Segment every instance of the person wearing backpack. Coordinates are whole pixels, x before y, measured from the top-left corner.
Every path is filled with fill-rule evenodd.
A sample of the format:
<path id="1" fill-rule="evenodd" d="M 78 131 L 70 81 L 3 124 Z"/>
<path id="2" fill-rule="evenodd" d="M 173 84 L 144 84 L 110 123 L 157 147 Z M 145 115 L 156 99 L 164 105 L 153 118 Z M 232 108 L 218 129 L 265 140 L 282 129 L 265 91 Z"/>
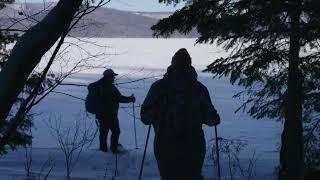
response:
<path id="1" fill-rule="evenodd" d="M 114 84 L 114 80 L 117 75 L 112 69 L 106 69 L 103 74 L 103 78 L 95 82 L 91 83 L 88 87 L 89 92 L 86 101 L 86 108 L 88 112 L 95 114 L 97 119 L 99 123 L 99 138 L 100 150 L 104 152 L 108 152 L 107 140 L 108 132 L 110 131 L 112 132 L 111 139 L 110 148 L 113 153 L 118 153 L 120 148 L 123 147 L 119 143 L 120 130 L 119 125 L 118 115 L 119 103 L 126 103 L 135 102 L 135 96 L 123 96 Z"/>
<path id="2" fill-rule="evenodd" d="M 211 101 L 207 88 L 197 80 L 197 74 L 191 63 L 191 58 L 187 50 L 183 48 L 176 52 L 172 59 L 171 65 L 168 68 L 166 73 L 163 78 L 153 83 L 141 107 L 141 120 L 144 124 L 148 125 L 152 124 L 155 132 L 154 145 L 154 152 L 160 173 L 161 180 L 203 180 L 201 173 L 202 167 L 204 161 L 206 148 L 204 133 L 202 129 L 203 124 L 213 126 L 220 123 L 220 118 Z"/>

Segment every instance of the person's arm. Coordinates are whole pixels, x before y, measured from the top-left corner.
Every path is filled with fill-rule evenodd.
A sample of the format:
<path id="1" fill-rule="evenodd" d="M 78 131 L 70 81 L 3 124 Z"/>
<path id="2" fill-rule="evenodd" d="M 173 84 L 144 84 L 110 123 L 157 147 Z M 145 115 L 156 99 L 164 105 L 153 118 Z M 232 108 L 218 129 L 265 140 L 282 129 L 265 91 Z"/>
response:
<path id="1" fill-rule="evenodd" d="M 206 87 L 204 86 L 203 85 L 204 97 L 204 103 L 203 101 L 204 107 L 204 124 L 208 125 L 209 126 L 214 126 L 219 124 L 220 122 L 220 117 L 218 113 L 214 107 L 211 100 L 209 93 Z"/>
<path id="2" fill-rule="evenodd" d="M 153 84 L 152 84 L 151 88 L 150 88 L 144 101 L 142 105 L 141 104 L 141 109 L 140 113 L 141 119 L 142 122 L 147 125 L 151 124 L 155 119 L 156 121 L 156 116 L 157 110 L 156 106 L 157 102 L 157 97 L 158 91 L 157 82 Z"/>
<path id="3" fill-rule="evenodd" d="M 123 96 L 120 92 L 116 87 L 114 87 L 114 91 L 116 98 L 117 96 L 117 101 L 120 103 L 128 103 L 135 102 L 135 97 L 133 95 L 129 96 Z"/>

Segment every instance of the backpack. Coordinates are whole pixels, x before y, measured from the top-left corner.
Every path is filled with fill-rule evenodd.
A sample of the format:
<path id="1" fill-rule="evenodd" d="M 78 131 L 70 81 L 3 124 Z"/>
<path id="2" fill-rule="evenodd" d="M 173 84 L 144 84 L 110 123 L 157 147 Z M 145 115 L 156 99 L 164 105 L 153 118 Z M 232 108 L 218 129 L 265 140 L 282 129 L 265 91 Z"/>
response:
<path id="1" fill-rule="evenodd" d="M 192 124 L 194 120 L 190 115 L 190 111 L 193 111 L 189 108 L 193 106 L 191 106 L 191 92 L 187 91 L 177 92 L 179 91 L 172 91 L 165 80 L 161 80 L 163 81 L 160 81 L 160 92 L 158 96 L 157 110 L 159 113 L 159 117 L 157 118 L 161 119 L 161 123 L 159 124 L 159 128 L 165 130 L 173 131 L 180 132 L 178 131 L 183 131 L 190 128 L 190 127 L 194 127 Z"/>
<path id="2" fill-rule="evenodd" d="M 85 105 L 86 111 L 93 114 L 97 114 L 100 102 L 100 94 L 99 90 L 100 88 L 98 84 L 96 83 L 90 83 L 88 87 L 88 94 L 85 100 Z"/>

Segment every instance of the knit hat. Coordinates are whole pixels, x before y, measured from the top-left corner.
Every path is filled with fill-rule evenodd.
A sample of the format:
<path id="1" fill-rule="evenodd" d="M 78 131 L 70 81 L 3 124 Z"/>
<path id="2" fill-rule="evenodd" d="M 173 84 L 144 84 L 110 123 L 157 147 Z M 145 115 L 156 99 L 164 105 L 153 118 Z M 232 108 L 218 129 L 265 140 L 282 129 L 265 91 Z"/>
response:
<path id="1" fill-rule="evenodd" d="M 191 66 L 192 64 L 191 58 L 187 50 L 188 49 L 182 48 L 178 50 L 174 55 L 171 62 L 171 65 L 184 66 Z"/>

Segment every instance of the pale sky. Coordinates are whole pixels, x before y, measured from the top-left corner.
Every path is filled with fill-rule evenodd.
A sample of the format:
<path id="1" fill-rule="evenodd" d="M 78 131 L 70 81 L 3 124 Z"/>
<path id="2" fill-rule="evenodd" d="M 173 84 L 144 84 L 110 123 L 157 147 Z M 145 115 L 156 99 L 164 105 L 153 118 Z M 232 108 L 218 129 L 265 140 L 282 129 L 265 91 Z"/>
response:
<path id="1" fill-rule="evenodd" d="M 158 0 L 111 0 L 111 2 L 106 6 L 108 7 L 122 10 L 137 11 L 173 11 L 177 9 L 182 7 L 183 3 L 176 7 L 173 7 L 173 5 L 167 6 L 164 4 L 162 4 L 158 3 Z M 43 2 L 44 0 L 18 0 L 16 1 L 25 2 Z M 57 0 L 45 0 L 45 1 L 49 2 L 50 1 L 59 1 Z"/>

